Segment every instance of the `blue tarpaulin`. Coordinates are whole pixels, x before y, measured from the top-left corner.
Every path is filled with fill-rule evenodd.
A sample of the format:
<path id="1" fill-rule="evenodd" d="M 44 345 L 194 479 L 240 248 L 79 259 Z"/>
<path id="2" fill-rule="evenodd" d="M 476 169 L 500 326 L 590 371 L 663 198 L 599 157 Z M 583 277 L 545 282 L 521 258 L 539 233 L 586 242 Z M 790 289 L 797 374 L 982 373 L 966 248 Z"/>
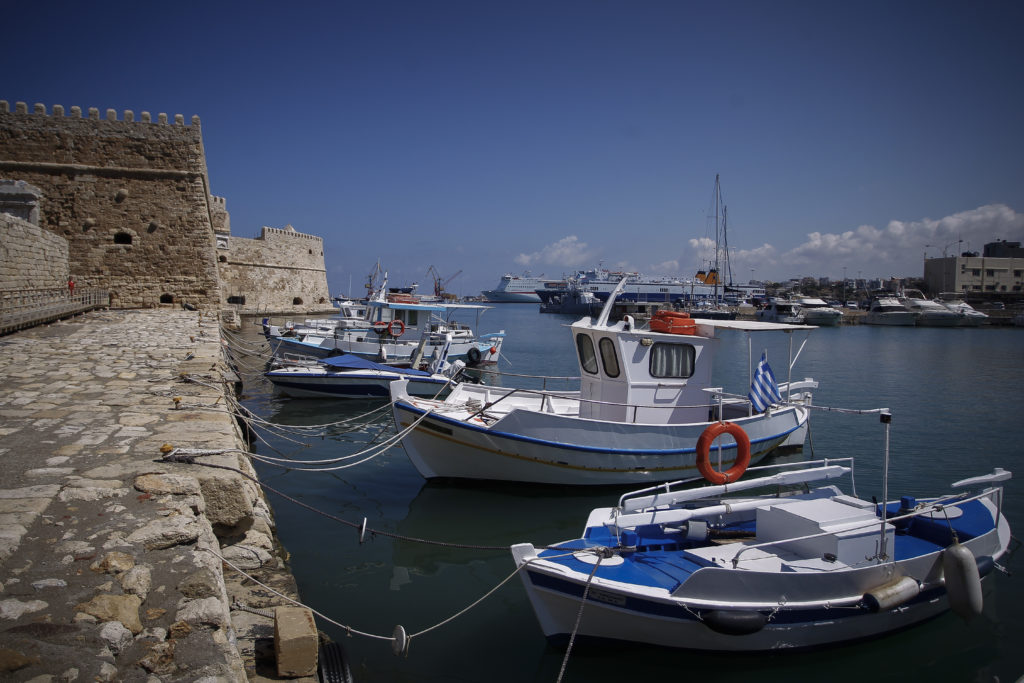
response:
<path id="1" fill-rule="evenodd" d="M 356 355 L 350 354 L 345 354 L 340 356 L 330 357 L 320 361 L 321 364 L 326 366 L 345 369 L 364 370 L 380 370 L 394 372 L 412 376 L 429 376 L 430 373 L 409 368 L 401 368 L 377 363 Z"/>

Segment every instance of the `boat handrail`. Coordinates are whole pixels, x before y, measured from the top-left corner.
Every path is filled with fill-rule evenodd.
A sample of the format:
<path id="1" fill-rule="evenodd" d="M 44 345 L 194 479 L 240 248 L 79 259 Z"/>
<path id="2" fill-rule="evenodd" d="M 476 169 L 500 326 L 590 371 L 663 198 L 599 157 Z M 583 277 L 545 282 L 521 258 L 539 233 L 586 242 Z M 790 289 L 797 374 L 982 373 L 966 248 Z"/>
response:
<path id="1" fill-rule="evenodd" d="M 565 381 L 574 380 L 578 380 L 582 377 L 578 375 L 574 376 L 558 376 L 536 375 L 520 373 L 512 373 L 504 371 L 484 368 L 475 368 L 476 372 L 503 376 L 535 379 L 552 380 L 561 380 Z"/>
<path id="2" fill-rule="evenodd" d="M 748 467 L 745 472 L 758 472 L 775 469 L 779 470 L 801 468 L 810 469 L 815 466 L 827 467 L 841 463 L 848 463 L 848 467 L 852 475 L 854 467 L 854 457 L 844 457 L 842 458 L 827 458 L 815 460 L 797 462 L 764 464 Z M 626 509 L 626 501 L 634 497 L 645 496 L 660 493 L 665 494 L 674 493 L 671 488 L 703 480 L 703 477 L 693 477 L 688 479 L 676 480 L 624 493 L 619 497 L 617 509 Z M 689 490 L 701 492 L 702 497 L 717 495 L 712 492 L 715 487 L 703 487 Z M 732 490 L 737 490 L 736 483 L 727 486 L 732 486 Z M 629 507 L 634 507 L 635 503 Z"/>
<path id="3" fill-rule="evenodd" d="M 517 388 L 509 388 L 509 391 L 470 415 L 467 419 L 471 419 L 481 414 L 503 400 L 515 394 L 534 394 L 540 396 L 541 400 L 554 398 L 591 404 L 620 407 L 632 409 L 634 422 L 639 410 L 669 410 L 707 408 L 715 408 L 721 406 L 719 401 L 708 403 L 660 405 L 623 403 L 584 398 L 578 395 L 566 395 L 544 389 Z M 735 397 L 738 399 L 730 402 L 731 405 L 739 403 L 750 403 L 746 397 Z M 784 409 L 790 405 L 797 406 L 801 404 L 791 404 L 784 401 L 775 405 Z M 478 385 L 485 389 L 491 388 L 484 385 Z"/>

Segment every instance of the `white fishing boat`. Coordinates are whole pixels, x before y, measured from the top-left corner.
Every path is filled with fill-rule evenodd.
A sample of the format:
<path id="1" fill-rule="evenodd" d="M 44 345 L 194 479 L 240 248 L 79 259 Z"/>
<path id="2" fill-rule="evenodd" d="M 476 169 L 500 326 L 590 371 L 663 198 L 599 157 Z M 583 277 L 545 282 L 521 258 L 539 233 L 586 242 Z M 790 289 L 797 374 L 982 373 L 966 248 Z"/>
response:
<path id="1" fill-rule="evenodd" d="M 873 298 L 870 302 L 868 311 L 864 317 L 864 323 L 874 325 L 905 326 L 916 326 L 916 317 L 914 313 L 906 308 L 895 296 L 879 296 Z"/>
<path id="2" fill-rule="evenodd" d="M 745 445 L 726 435 L 721 441 L 720 456 L 727 463 L 758 460 L 807 424 L 809 393 L 776 394 L 756 407 L 749 398 L 728 394 L 710 384 L 718 329 L 797 331 L 812 327 L 731 320 L 695 320 L 678 313 L 658 312 L 648 328 L 641 328 L 629 317 L 610 325 L 607 319 L 616 297 L 612 294 L 597 320 L 583 318 L 570 327 L 581 373 L 580 391 L 565 392 L 460 384 L 443 401 L 411 397 L 403 380 L 391 383 L 394 419 L 409 458 L 423 477 L 483 479 L 570 485 L 642 483 L 679 479 L 697 470 L 703 431 L 722 416 L 750 437 Z"/>
<path id="3" fill-rule="evenodd" d="M 587 639 L 613 640 L 703 651 L 750 652 L 811 648 L 882 636 L 952 610 L 968 620 L 982 613 L 982 584 L 1011 543 L 1010 527 L 1003 513 L 1003 483 L 1011 474 L 998 468 L 991 474 L 954 482 L 952 492 L 929 498 L 888 497 L 888 412 L 880 412 L 886 431 L 881 505 L 824 481 L 853 481 L 853 458 L 751 468 L 737 483 L 683 488 L 682 481 L 625 494 L 612 506 L 591 511 L 580 538 L 540 548 L 526 542 L 510 549 L 542 631 L 550 640 Z"/>
<path id="4" fill-rule="evenodd" d="M 959 326 L 962 316 L 958 313 L 935 301 L 926 298 L 920 290 L 914 289 L 905 289 L 901 298 L 902 303 L 914 314 L 917 326 L 938 327 L 952 327 Z"/>
<path id="5" fill-rule="evenodd" d="M 803 314 L 801 305 L 795 301 L 784 299 L 772 299 L 766 307 L 758 311 L 756 315 L 758 320 L 769 322 L 792 324 L 805 324 L 805 318 Z"/>
<path id="6" fill-rule="evenodd" d="M 479 329 L 480 317 L 489 307 L 480 305 L 437 303 L 431 304 L 417 303 L 406 297 L 387 297 L 386 277 L 374 299 L 367 302 L 368 313 L 360 325 L 337 327 L 332 332 L 301 335 L 267 335 L 275 356 L 289 355 L 320 359 L 345 354 L 352 354 L 380 361 L 409 363 L 415 366 L 445 344 L 448 336 L 452 338 L 449 356 L 452 360 L 463 360 L 471 366 L 497 363 L 505 335 L 504 331 L 480 335 L 473 331 Z M 454 319 L 460 313 L 476 314 L 475 326 Z"/>
<path id="7" fill-rule="evenodd" d="M 300 337 L 310 335 L 323 336 L 332 335 L 337 328 L 352 329 L 364 328 L 368 327 L 367 316 L 368 310 L 365 304 L 345 300 L 337 302 L 339 314 L 335 317 L 316 319 L 306 319 L 298 323 L 289 320 L 280 325 L 273 324 L 269 318 L 263 318 L 262 323 L 264 334 L 269 337 L 280 336 Z"/>
<path id="8" fill-rule="evenodd" d="M 819 326 L 835 326 L 841 324 L 843 317 L 843 311 L 828 305 L 823 299 L 816 297 L 802 296 L 798 296 L 795 301 L 800 307 L 800 311 L 804 318 L 804 322 L 809 325 Z"/>

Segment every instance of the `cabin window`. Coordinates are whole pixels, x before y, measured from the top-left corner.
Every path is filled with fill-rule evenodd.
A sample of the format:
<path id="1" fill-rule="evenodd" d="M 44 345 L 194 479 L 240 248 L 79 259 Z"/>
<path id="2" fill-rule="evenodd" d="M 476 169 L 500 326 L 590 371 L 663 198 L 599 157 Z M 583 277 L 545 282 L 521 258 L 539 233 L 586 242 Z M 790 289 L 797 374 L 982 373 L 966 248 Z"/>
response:
<path id="1" fill-rule="evenodd" d="M 591 338 L 585 334 L 578 334 L 576 340 L 580 365 L 583 370 L 589 374 L 597 375 L 598 368 L 595 351 Z"/>
<path id="2" fill-rule="evenodd" d="M 656 342 L 652 348 L 649 365 L 650 376 L 661 378 L 688 378 L 693 375 L 695 362 L 695 346 L 688 344 L 676 344 L 661 342 Z"/>
<path id="3" fill-rule="evenodd" d="M 599 340 L 599 347 L 604 371 L 606 376 L 612 378 L 618 377 L 620 372 L 617 357 L 612 339 L 605 337 Z"/>

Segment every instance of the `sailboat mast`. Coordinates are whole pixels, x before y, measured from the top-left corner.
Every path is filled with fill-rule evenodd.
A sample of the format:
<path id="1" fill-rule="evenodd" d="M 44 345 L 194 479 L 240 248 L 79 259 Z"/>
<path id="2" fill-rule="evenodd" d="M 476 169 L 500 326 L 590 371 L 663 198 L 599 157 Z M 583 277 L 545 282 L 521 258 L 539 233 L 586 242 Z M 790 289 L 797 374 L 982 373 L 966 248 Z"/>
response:
<path id="1" fill-rule="evenodd" d="M 716 174 L 715 187 L 715 243 L 714 268 L 715 275 L 714 284 L 714 301 L 717 306 L 719 300 L 718 293 L 719 265 L 719 219 L 720 189 L 719 174 Z"/>

